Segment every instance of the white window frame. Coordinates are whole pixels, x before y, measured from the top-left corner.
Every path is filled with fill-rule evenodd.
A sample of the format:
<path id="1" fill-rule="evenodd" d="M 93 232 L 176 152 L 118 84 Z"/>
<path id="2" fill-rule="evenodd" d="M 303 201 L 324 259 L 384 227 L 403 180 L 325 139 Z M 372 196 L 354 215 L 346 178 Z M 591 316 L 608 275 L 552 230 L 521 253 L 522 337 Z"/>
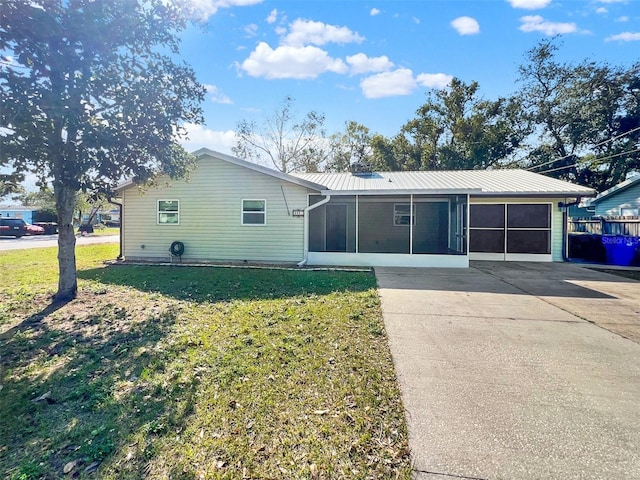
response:
<path id="1" fill-rule="evenodd" d="M 627 217 L 627 216 L 631 217 L 635 217 L 639 215 L 640 211 L 639 207 L 620 207 L 620 216 Z"/>
<path id="2" fill-rule="evenodd" d="M 267 225 L 267 203 L 266 199 L 241 199 L 241 225 L 244 226 L 258 227 Z M 249 201 L 263 202 L 264 208 L 262 212 L 250 211 L 245 211 L 244 207 L 244 203 Z M 254 214 L 262 213 L 264 217 L 263 223 L 245 223 L 244 221 L 245 217 L 245 213 Z"/>
<path id="3" fill-rule="evenodd" d="M 393 206 L 394 210 L 393 219 L 393 225 L 397 227 L 408 227 L 416 225 L 416 204 L 412 202 L 410 203 L 394 203 Z M 409 206 L 410 208 L 411 214 L 407 213 L 397 213 L 397 206 Z M 398 218 L 402 217 L 406 217 L 411 216 L 412 223 L 397 223 Z"/>
<path id="4" fill-rule="evenodd" d="M 157 225 L 164 225 L 162 226 L 171 225 L 180 225 L 180 199 L 157 199 L 157 208 L 156 217 Z M 160 211 L 160 202 L 177 202 L 177 211 L 173 212 L 174 211 Z M 174 223 L 175 222 L 161 222 L 160 217 L 161 213 L 176 213 L 178 221 Z"/>

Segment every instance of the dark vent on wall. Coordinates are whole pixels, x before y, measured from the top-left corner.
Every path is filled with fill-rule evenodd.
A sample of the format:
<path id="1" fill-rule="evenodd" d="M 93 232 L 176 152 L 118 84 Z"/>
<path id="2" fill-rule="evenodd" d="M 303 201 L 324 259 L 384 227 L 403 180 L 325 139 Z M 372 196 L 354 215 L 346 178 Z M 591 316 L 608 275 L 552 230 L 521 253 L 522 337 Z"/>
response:
<path id="1" fill-rule="evenodd" d="M 350 170 L 352 175 L 359 176 L 368 176 L 372 175 L 372 169 L 370 164 L 366 162 L 355 162 L 350 165 Z"/>

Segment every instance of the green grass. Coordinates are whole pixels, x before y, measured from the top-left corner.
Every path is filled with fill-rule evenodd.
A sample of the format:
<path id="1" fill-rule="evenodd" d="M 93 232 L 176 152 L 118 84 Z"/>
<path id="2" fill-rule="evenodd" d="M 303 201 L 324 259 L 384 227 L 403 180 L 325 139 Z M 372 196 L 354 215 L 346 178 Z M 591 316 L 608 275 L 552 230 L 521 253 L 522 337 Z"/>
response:
<path id="1" fill-rule="evenodd" d="M 101 235 L 119 235 L 120 231 L 120 229 L 116 227 L 95 227 L 93 235 L 103 236 Z"/>
<path id="2" fill-rule="evenodd" d="M 0 469 L 2 479 L 60 478 L 66 476 L 77 478 L 134 479 L 197 478 L 318 478 L 411 478 L 404 413 L 386 340 L 373 274 L 358 272 L 324 272 L 198 267 L 124 266 L 102 267 L 102 260 L 117 256 L 117 245 L 78 246 L 79 298 L 57 309 L 48 306 L 48 296 L 55 290 L 55 249 L 0 253 L 0 270 L 16 272 L 0 277 Z"/>

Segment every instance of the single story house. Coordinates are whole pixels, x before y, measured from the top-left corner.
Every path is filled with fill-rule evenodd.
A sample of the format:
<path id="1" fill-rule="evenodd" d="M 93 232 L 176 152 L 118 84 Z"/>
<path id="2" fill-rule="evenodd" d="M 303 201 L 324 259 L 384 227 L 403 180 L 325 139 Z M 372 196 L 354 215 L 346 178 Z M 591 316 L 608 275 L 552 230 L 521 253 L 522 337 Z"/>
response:
<path id="1" fill-rule="evenodd" d="M 640 173 L 618 184 L 609 189 L 602 192 L 594 198 L 588 199 L 582 203 L 592 215 L 599 217 L 609 217 L 613 216 L 630 217 L 636 217 L 640 216 Z"/>
<path id="2" fill-rule="evenodd" d="M 566 245 L 566 206 L 594 193 L 591 189 L 523 170 L 448 171 L 286 174 L 207 149 L 194 152 L 199 160 L 189 179 L 163 182 L 163 186 L 142 191 L 130 180 L 118 188 L 123 205 L 122 220 L 122 255 L 126 260 L 168 261 L 172 242 L 184 244 L 183 261 L 257 262 L 319 265 L 372 266 L 468 267 L 470 259 L 550 261 L 563 261 Z"/>
<path id="3" fill-rule="evenodd" d="M 20 218 L 24 220 L 25 222 L 30 224 L 34 223 L 34 214 L 40 210 L 40 207 L 27 206 L 11 205 L 0 205 L 0 217 L 7 217 Z"/>

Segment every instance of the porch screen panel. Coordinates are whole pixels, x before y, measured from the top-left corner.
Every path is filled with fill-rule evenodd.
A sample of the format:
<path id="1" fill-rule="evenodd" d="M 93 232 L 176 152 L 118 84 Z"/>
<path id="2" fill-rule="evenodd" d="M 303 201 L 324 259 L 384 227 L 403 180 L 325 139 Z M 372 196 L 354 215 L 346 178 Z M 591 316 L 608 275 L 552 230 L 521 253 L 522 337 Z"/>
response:
<path id="1" fill-rule="evenodd" d="M 416 213 L 416 221 L 413 230 L 413 253 L 418 254 L 448 254 L 449 224 L 449 205 L 448 201 L 436 200 L 432 201 L 414 197 L 414 201 Z"/>
<path id="2" fill-rule="evenodd" d="M 505 245 L 505 204 L 472 204 L 470 207 L 470 233 L 469 246 L 470 252 L 487 253 L 504 253 Z"/>
<path id="3" fill-rule="evenodd" d="M 356 229 L 355 222 L 355 196 L 342 196 L 333 198 L 327 203 L 310 211 L 309 216 L 309 250 L 315 252 L 355 252 L 355 233 Z M 317 203 L 326 198 L 322 196 L 310 196 L 309 205 Z"/>
<path id="4" fill-rule="evenodd" d="M 358 251 L 362 253 L 395 253 L 406 254 L 410 253 L 410 225 L 408 220 L 410 209 L 404 207 L 411 204 L 409 196 L 397 197 L 376 197 L 360 196 L 358 207 L 358 243 Z M 407 222 L 401 221 L 407 216 Z M 403 216 L 403 211 L 408 214 Z"/>
<path id="5" fill-rule="evenodd" d="M 507 253 L 538 254 L 551 254 L 551 212 L 549 204 L 507 204 Z"/>

